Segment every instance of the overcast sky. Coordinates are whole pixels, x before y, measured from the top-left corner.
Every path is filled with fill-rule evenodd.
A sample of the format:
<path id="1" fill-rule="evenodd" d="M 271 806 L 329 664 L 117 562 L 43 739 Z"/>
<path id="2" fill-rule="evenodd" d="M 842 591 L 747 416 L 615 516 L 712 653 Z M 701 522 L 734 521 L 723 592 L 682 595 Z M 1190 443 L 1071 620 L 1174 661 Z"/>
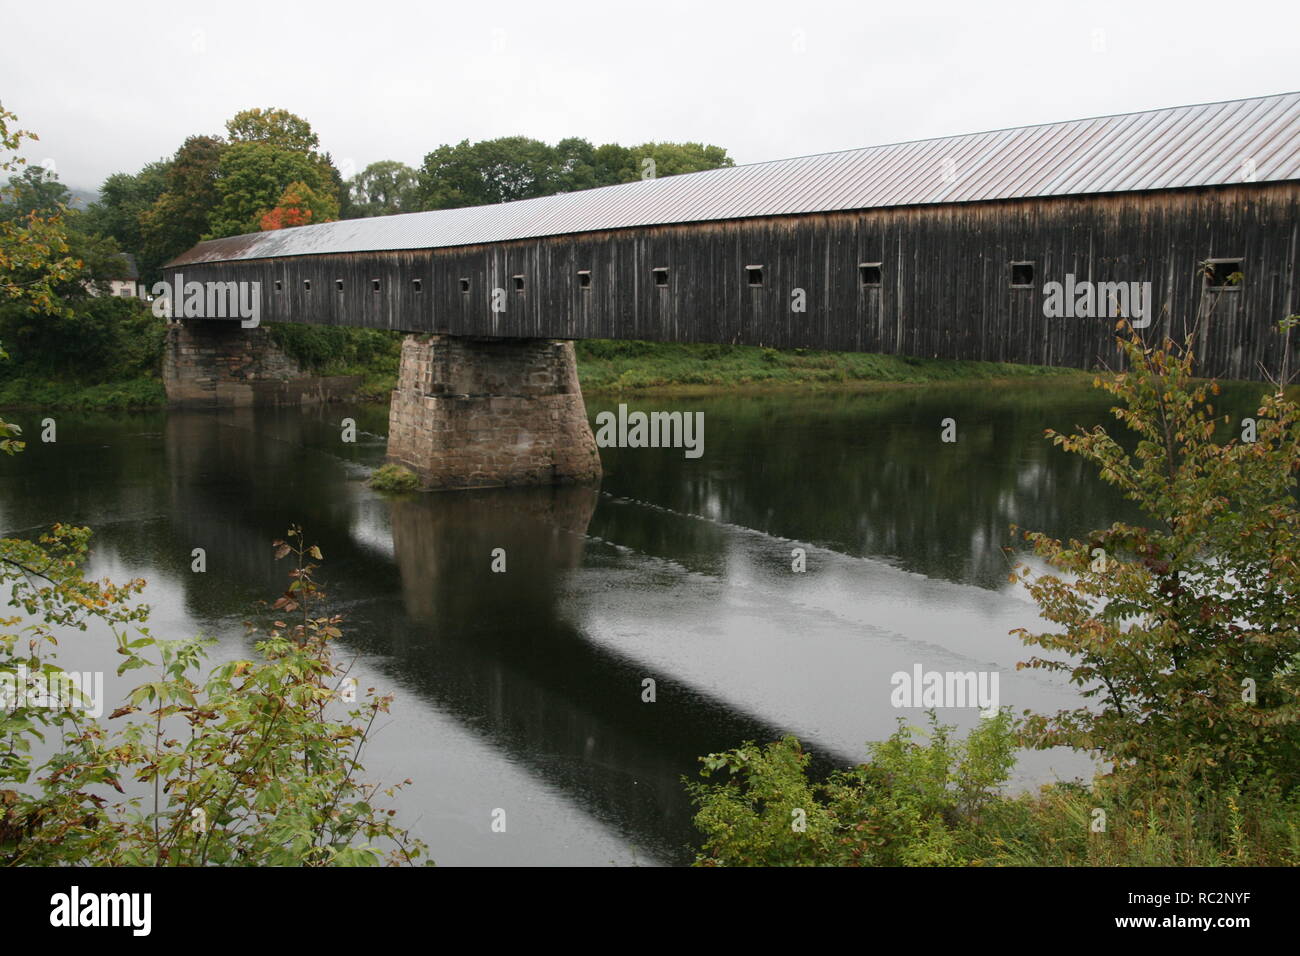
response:
<path id="1" fill-rule="evenodd" d="M 588 3 L 546 2 L 395 3 L 378 0 L 292 4 L 223 0 L 218 4 L 0 1 L 0 103 L 42 139 L 24 151 L 30 162 L 51 162 L 68 186 L 96 189 L 105 176 L 172 154 L 188 134 L 223 132 L 224 121 L 243 107 L 284 107 L 308 119 L 346 176 L 381 158 L 418 165 L 426 152 L 443 143 L 521 134 L 552 142 L 570 136 L 629 145 L 653 139 L 721 144 L 739 164 L 898 141 L 1300 90 L 1300 2 L 1250 2 L 951 3 L 695 2 Z"/>

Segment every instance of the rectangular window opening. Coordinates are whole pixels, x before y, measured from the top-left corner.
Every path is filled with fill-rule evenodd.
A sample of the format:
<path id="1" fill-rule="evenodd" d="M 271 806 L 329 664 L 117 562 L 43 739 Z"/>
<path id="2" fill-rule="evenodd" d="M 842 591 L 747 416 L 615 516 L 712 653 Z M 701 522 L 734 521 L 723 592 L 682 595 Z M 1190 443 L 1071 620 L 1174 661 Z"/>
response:
<path id="1" fill-rule="evenodd" d="M 381 280 L 375 277 L 372 281 L 372 291 L 376 293 L 380 292 L 381 286 Z"/>
<path id="2" fill-rule="evenodd" d="M 1211 259 L 1206 261 L 1205 280 L 1207 288 L 1220 291 L 1236 290 L 1244 283 L 1243 260 L 1239 259 Z"/>
<path id="3" fill-rule="evenodd" d="M 309 293 L 311 290 L 311 280 L 304 280 L 304 290 Z"/>
<path id="4" fill-rule="evenodd" d="M 341 293 L 344 289 L 344 284 L 342 279 L 336 279 L 335 282 L 336 291 Z"/>
<path id="5" fill-rule="evenodd" d="M 422 279 L 413 279 L 412 282 L 413 291 L 418 294 L 422 292 Z"/>
<path id="6" fill-rule="evenodd" d="M 591 285 L 591 274 L 589 270 L 579 270 L 577 274 L 578 276 L 579 287 L 583 289 L 590 289 Z"/>
<path id="7" fill-rule="evenodd" d="M 748 285 L 752 287 L 761 287 L 764 283 L 763 267 L 760 265 L 747 265 L 745 268 Z"/>
<path id="8" fill-rule="evenodd" d="M 523 293 L 525 290 L 525 277 L 522 275 L 515 275 L 511 278 L 513 279 L 514 291 L 517 293 Z"/>
<path id="9" fill-rule="evenodd" d="M 278 279 L 274 281 L 274 290 L 277 294 L 282 291 L 282 280 Z"/>
<path id="10" fill-rule="evenodd" d="M 470 292 L 470 278 L 460 278 L 459 283 L 461 292 L 467 294 Z"/>
<path id="11" fill-rule="evenodd" d="M 1033 286 L 1034 280 L 1034 263 L 1030 261 L 1013 261 L 1010 265 L 1010 285 L 1014 288 L 1029 288 Z"/>
<path id="12" fill-rule="evenodd" d="M 859 268 L 860 282 L 863 287 L 878 287 L 882 285 L 882 279 L 883 275 L 882 264 L 878 262 L 871 262 L 869 263 L 860 263 Z"/>
<path id="13" fill-rule="evenodd" d="M 654 283 L 656 287 L 664 287 L 668 286 L 668 267 L 658 267 L 653 269 Z"/>

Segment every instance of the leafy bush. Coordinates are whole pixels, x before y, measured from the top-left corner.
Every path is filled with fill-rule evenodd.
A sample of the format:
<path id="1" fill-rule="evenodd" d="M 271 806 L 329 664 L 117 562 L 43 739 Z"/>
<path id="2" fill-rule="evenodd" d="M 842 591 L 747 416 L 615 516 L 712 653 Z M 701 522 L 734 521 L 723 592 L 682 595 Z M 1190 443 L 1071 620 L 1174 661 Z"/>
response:
<path id="1" fill-rule="evenodd" d="M 1288 789 L 1300 784 L 1300 520 L 1296 496 L 1300 457 L 1300 408 L 1279 390 L 1263 397 L 1255 417 L 1255 441 L 1240 440 L 1239 429 L 1210 404 L 1218 386 L 1193 379 L 1194 354 L 1167 341 L 1161 350 L 1147 348 L 1135 334 L 1123 343 L 1131 371 L 1097 383 L 1122 403 L 1112 411 L 1138 438 L 1132 453 L 1101 427 L 1068 436 L 1048 431 L 1053 443 L 1096 464 L 1103 479 L 1119 488 L 1153 520 L 1149 528 L 1122 523 L 1067 544 L 1033 532 L 1025 536 L 1054 572 L 1035 577 L 1023 564 L 1017 571 L 1045 618 L 1062 629 L 1047 633 L 1018 632 L 1027 643 L 1056 653 L 1021 665 L 1066 673 L 1095 704 L 1027 720 L 1024 729 L 1028 743 L 1042 747 L 1063 745 L 1086 750 L 1113 764 L 1116 775 L 1156 786 L 1203 782 L 1219 789 L 1269 777 Z M 1216 432 L 1231 427 L 1234 438 L 1216 442 Z"/>
<path id="2" fill-rule="evenodd" d="M 822 785 L 808 780 L 809 757 L 793 736 L 760 748 L 749 742 L 734 750 L 701 758 L 704 779 L 725 771 L 725 783 L 687 783 L 698 810 L 695 822 L 706 838 L 696 865 L 842 865 L 847 866 L 955 864 L 966 860 L 969 831 L 994 801 L 1014 762 L 1012 722 L 1006 711 L 984 720 L 962 741 L 952 739 L 952 727 L 940 724 L 932 711 L 929 741 L 917 741 L 914 729 L 902 723 L 887 741 L 869 744 L 870 762 L 832 775 Z"/>
<path id="3" fill-rule="evenodd" d="M 309 325 L 290 323 L 272 323 L 267 326 L 275 343 L 299 363 L 304 370 L 324 374 L 340 374 L 358 371 L 378 365 L 390 365 L 395 373 L 400 356 L 402 334 L 384 330 L 339 326 Z"/>
<path id="4" fill-rule="evenodd" d="M 165 321 L 152 315 L 146 303 L 138 299 L 108 296 L 88 296 L 69 300 L 67 313 L 39 314 L 17 304 L 0 308 L 0 338 L 11 353 L 12 363 L 7 372 L 15 378 L 40 379 L 88 385 L 123 381 L 157 374 L 166 334 Z"/>
<path id="5" fill-rule="evenodd" d="M 890 865 L 1049 866 L 1227 866 L 1300 865 L 1300 794 L 1267 781 L 1221 790 L 1190 783 L 1155 790 L 1102 778 L 1092 784 L 1059 783 L 1013 797 L 999 793 L 1013 760 L 1014 730 L 1006 712 L 972 731 L 963 742 L 953 742 L 949 727 L 934 725 L 928 743 L 916 741 L 912 728 L 902 727 L 887 741 L 869 745 L 870 763 L 835 773 L 820 785 L 809 778 L 809 757 L 792 736 L 761 748 L 750 745 L 702 758 L 704 778 L 726 773 L 723 783 L 687 783 L 699 809 L 694 822 L 705 838 L 696 866 L 886 866 Z"/>
<path id="6" fill-rule="evenodd" d="M 376 797 L 396 790 L 359 781 L 361 752 L 377 717 L 387 711 L 391 699 L 358 690 L 349 702 L 347 670 L 334 661 L 330 644 L 341 636 L 339 619 L 312 613 L 321 596 L 313 575 L 321 553 L 292 528 L 289 542 L 275 542 L 277 557 L 296 559 L 287 591 L 272 607 L 280 616 L 256 645 L 256 657 L 218 665 L 200 677 L 205 641 L 157 639 L 145 626 L 149 609 L 131 603 L 145 583 L 139 579 L 122 586 L 85 580 L 81 572 L 89 531 L 58 526 L 38 541 L 0 540 L 0 583 L 13 588 L 11 601 L 29 616 L 2 621 L 0 667 L 13 687 L 22 674 L 60 673 L 55 660 L 59 631 L 97 620 L 112 627 L 122 659 L 119 674 L 142 668 L 154 671 L 104 723 L 68 708 L 22 698 L 0 711 L 0 780 L 28 788 L 0 791 L 0 865 L 347 865 L 415 862 L 426 850 L 376 805 Z M 36 740 L 53 740 L 55 754 L 36 766 L 31 747 Z M 111 722 L 143 713 L 114 728 Z"/>
<path id="7" fill-rule="evenodd" d="M 982 844 L 976 863 L 1025 866 L 1300 866 L 1300 797 L 1269 787 L 1216 791 L 1206 787 L 1124 788 L 1110 780 L 1092 785 L 1056 784 L 994 806 L 981 830 Z"/>

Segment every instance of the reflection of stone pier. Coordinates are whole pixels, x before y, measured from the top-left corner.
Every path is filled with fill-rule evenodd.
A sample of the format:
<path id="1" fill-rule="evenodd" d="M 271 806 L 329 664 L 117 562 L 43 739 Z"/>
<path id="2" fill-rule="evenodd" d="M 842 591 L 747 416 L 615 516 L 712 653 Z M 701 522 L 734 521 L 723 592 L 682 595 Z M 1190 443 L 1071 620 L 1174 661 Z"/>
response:
<path id="1" fill-rule="evenodd" d="M 453 610 L 446 605 L 455 602 L 457 611 L 477 616 L 527 607 L 530 613 L 551 616 L 556 573 L 581 566 L 586 530 L 597 503 L 597 491 L 589 486 L 571 485 L 539 488 L 469 491 L 452 499 L 437 496 L 392 502 L 393 553 L 402 572 L 403 591 L 409 615 L 423 620 Z M 504 552 L 507 571 L 500 574 L 489 571 L 492 552 L 500 547 Z"/>
<path id="2" fill-rule="evenodd" d="M 407 682 L 551 784 L 570 793 L 597 818 L 654 844 L 654 853 L 681 861 L 680 849 L 695 839 L 690 801 L 680 779 L 695 772 L 698 756 L 750 739 L 776 739 L 782 732 L 681 685 L 653 665 L 625 658 L 590 637 L 565 606 L 572 573 L 582 567 L 590 541 L 586 532 L 599 497 L 591 486 L 569 485 L 544 488 L 470 490 L 457 495 L 424 495 L 390 502 L 394 557 L 399 570 L 405 614 L 385 633 L 386 649 Z M 652 705 L 641 698 L 645 677 L 656 677 L 663 700 Z M 505 551 L 506 572 L 492 572 L 492 550 Z"/>
<path id="3" fill-rule="evenodd" d="M 587 631 L 574 594 L 589 590 L 608 558 L 608 548 L 587 536 L 600 495 L 591 484 L 468 490 L 457 494 L 378 499 L 337 464 L 338 430 L 332 415 L 274 408 L 172 412 L 158 420 L 166 441 L 165 459 L 151 460 L 150 481 L 165 482 L 169 536 L 144 535 L 145 522 L 111 523 L 105 537 L 135 549 L 160 548 L 155 567 L 175 567 L 188 613 L 218 634 L 246 618 L 260 624 L 270 619 L 259 605 L 284 589 L 290 562 L 274 560 L 271 541 L 297 522 L 326 555 L 319 577 L 328 594 L 329 612 L 344 614 L 341 654 L 363 654 L 399 697 L 400 709 L 416 698 L 597 821 L 623 834 L 653 859 L 686 861 L 685 847 L 696 838 L 682 776 L 696 773 L 698 756 L 748 740 L 776 739 L 784 730 L 737 711 L 649 663 L 627 658 Z M 415 779 L 429 781 L 425 755 L 449 747 L 420 724 L 392 730 Z M 139 511 L 139 459 L 122 457 L 137 444 L 110 441 L 104 452 L 124 494 L 121 510 Z M 651 705 L 642 699 L 643 679 L 656 678 L 661 700 Z M 206 549 L 207 573 L 190 571 L 191 549 Z M 506 573 L 492 572 L 492 550 L 505 550 Z M 457 790 L 454 786 L 434 797 L 445 810 Z"/>
<path id="4" fill-rule="evenodd" d="M 427 487 L 442 489 L 552 484 L 591 481 L 601 477 L 600 460 L 577 379 L 573 343 L 539 339 L 484 339 L 439 335 L 407 337 L 403 344 L 398 387 L 392 394 L 388 457 L 413 469 Z"/>

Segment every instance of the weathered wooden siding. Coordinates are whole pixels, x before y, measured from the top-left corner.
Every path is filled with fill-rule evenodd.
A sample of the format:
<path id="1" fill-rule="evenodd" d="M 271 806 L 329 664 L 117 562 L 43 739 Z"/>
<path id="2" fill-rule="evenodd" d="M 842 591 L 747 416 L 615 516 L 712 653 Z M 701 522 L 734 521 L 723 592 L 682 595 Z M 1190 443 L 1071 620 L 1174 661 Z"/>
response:
<path id="1" fill-rule="evenodd" d="M 1182 337 L 1208 295 L 1196 266 L 1207 258 L 1242 258 L 1245 283 L 1221 295 L 1202 331 L 1202 371 L 1220 377 L 1259 378 L 1261 365 L 1276 373 L 1285 347 L 1292 349 L 1291 368 L 1300 367 L 1300 334 L 1287 346 L 1274 330 L 1279 319 L 1300 309 L 1299 182 L 1151 192 L 910 207 L 643 228 L 434 250 L 303 256 L 182 266 L 185 280 L 261 280 L 264 320 L 507 337 L 644 339 L 867 351 L 906 355 L 1089 367 L 1116 363 L 1111 320 L 1043 317 L 1043 284 L 1073 274 L 1082 281 L 1152 282 L 1155 318 L 1146 335 Z M 1034 262 L 1033 288 L 1010 287 L 1010 262 Z M 863 288 L 857 267 L 864 262 L 882 263 L 881 288 Z M 763 266 L 763 286 L 748 286 L 745 266 Z M 806 313 L 790 308 L 795 288 L 806 291 Z M 655 286 L 653 269 L 668 267 L 668 286 Z M 590 288 L 580 287 L 578 270 L 591 270 Z M 493 290 L 498 290 L 503 310 L 493 312 Z M 515 275 L 524 276 L 524 292 L 515 292 Z"/>

